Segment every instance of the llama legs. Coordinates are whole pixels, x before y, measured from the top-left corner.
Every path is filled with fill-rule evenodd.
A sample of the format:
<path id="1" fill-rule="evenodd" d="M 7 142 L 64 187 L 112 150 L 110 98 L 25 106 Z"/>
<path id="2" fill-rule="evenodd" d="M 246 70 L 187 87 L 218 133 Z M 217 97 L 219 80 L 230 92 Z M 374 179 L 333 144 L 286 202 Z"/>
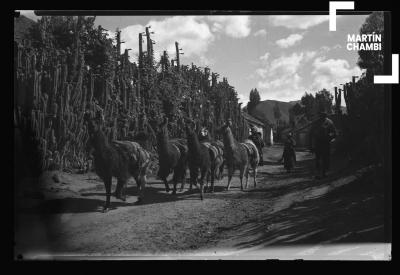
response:
<path id="1" fill-rule="evenodd" d="M 210 188 L 209 190 L 209 182 L 211 181 L 211 177 L 212 171 L 214 171 L 212 168 L 210 172 L 209 170 L 206 180 L 206 183 L 204 188 L 204 192 L 209 192 Z"/>
<path id="2" fill-rule="evenodd" d="M 220 166 L 218 171 L 219 175 L 218 176 L 218 180 L 222 180 L 223 176 L 224 162 L 223 160 Z"/>
<path id="3" fill-rule="evenodd" d="M 248 167 L 247 166 L 245 173 L 246 180 L 245 189 L 247 189 L 248 185 L 249 172 L 250 168 Z"/>
<path id="4" fill-rule="evenodd" d="M 228 166 L 228 184 L 226 188 L 228 189 L 226 190 L 229 190 L 231 183 L 233 172 L 233 166 Z"/>
<path id="5" fill-rule="evenodd" d="M 203 168 L 201 172 L 200 185 L 200 197 L 202 201 L 203 199 L 204 184 L 204 180 L 207 179 L 208 174 L 208 170 L 207 168 Z"/>
<path id="6" fill-rule="evenodd" d="M 147 182 L 146 175 L 147 174 L 141 174 L 138 183 L 138 190 L 139 188 L 138 197 L 138 203 L 139 203 L 143 202 L 144 198 L 144 194 L 146 182 Z"/>
<path id="7" fill-rule="evenodd" d="M 172 194 L 175 195 L 176 193 L 176 185 L 177 187 L 178 179 L 182 178 L 181 177 L 180 174 L 182 173 L 176 169 L 175 169 L 173 177 L 173 190 Z"/>
<path id="8" fill-rule="evenodd" d="M 210 173 L 211 183 L 211 184 L 209 192 L 212 193 L 214 192 L 214 188 L 215 174 L 215 170 L 214 170 Z"/>
<path id="9" fill-rule="evenodd" d="M 166 192 L 168 193 L 170 190 L 167 179 L 167 176 L 163 177 L 162 179 L 165 185 Z"/>
<path id="10" fill-rule="evenodd" d="M 257 170 L 257 166 L 255 166 L 254 169 L 253 173 L 254 187 L 256 187 L 257 181 L 256 183 Z"/>
<path id="11" fill-rule="evenodd" d="M 115 193 L 115 197 L 124 201 L 126 201 L 126 193 L 125 195 L 126 184 L 127 180 L 125 179 L 118 179 L 117 184 L 116 190 Z"/>
<path id="12" fill-rule="evenodd" d="M 116 198 L 120 198 L 122 189 L 122 183 L 119 178 L 117 181 L 117 184 L 114 195 L 115 195 Z"/>
<path id="13" fill-rule="evenodd" d="M 218 180 L 221 180 L 222 172 L 223 167 L 221 170 L 221 168 L 223 165 L 223 163 L 221 159 L 218 159 L 218 160 L 215 170 L 215 176 L 214 178 Z"/>
<path id="14" fill-rule="evenodd" d="M 181 182 L 181 186 L 180 191 L 183 191 L 186 179 L 186 168 L 185 166 L 183 173 L 182 171 Z"/>
<path id="15" fill-rule="evenodd" d="M 247 169 L 247 166 L 245 166 L 241 168 L 240 171 L 240 180 L 241 190 L 243 190 L 243 178 L 244 174 Z"/>
<path id="16" fill-rule="evenodd" d="M 198 170 L 198 168 L 194 167 L 189 167 L 190 177 L 190 185 L 189 190 L 192 190 L 192 185 L 195 184 L 193 185 L 197 186 Z"/>
<path id="17" fill-rule="evenodd" d="M 103 212 L 107 212 L 109 207 L 110 207 L 111 188 L 112 181 L 112 177 L 110 176 L 111 177 L 107 177 L 104 181 L 106 192 L 106 202 L 103 209 Z"/>

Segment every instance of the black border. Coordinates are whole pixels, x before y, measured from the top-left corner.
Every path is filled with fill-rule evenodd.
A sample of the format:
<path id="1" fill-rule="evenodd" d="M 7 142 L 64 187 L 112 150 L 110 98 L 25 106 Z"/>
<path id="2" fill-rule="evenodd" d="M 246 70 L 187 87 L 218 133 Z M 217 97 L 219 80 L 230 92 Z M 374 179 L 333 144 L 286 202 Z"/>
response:
<path id="1" fill-rule="evenodd" d="M 327 1 L 321 1 L 317 4 L 307 7 L 310 2 L 305 3 L 300 1 L 293 4 L 289 4 L 285 1 L 284 3 L 266 3 L 267 6 L 262 8 L 262 10 L 254 10 L 258 5 L 253 6 L 251 9 L 247 8 L 226 9 L 226 6 L 221 9 L 204 9 L 200 10 L 184 9 L 160 10 L 143 9 L 129 10 L 114 10 L 110 12 L 109 10 L 86 10 L 70 11 L 66 10 L 62 11 L 56 10 L 38 10 L 37 15 L 51 15 L 101 15 L 118 15 L 122 16 L 127 15 L 234 15 L 277 15 L 281 14 L 290 15 L 327 15 L 329 7 Z M 396 101 L 396 92 L 399 86 L 398 84 L 383 85 L 385 86 L 385 129 L 387 138 L 385 146 L 387 152 L 385 160 L 386 175 L 385 198 L 385 220 L 392 219 L 392 157 L 392 153 L 393 149 L 392 144 L 393 125 L 392 103 Z M 385 65 L 384 70 L 385 74 L 391 74 L 391 53 L 399 53 L 398 41 L 396 35 L 392 37 L 392 30 L 395 26 L 399 26 L 397 12 L 385 13 Z M 337 11 L 338 15 L 369 14 L 373 10 L 377 10 L 392 11 L 392 2 L 379 1 L 376 5 L 367 7 L 367 2 L 355 2 L 355 11 Z M 392 227 L 385 227 L 385 234 L 387 242 L 392 242 Z M 10 123 L 13 115 L 11 108 L 10 117 L 7 123 Z M 14 249 L 12 237 L 11 242 L 11 248 Z M 394 128 L 394 134 L 397 135 L 397 128 Z M 12 196 L 6 196 L 7 198 L 12 200 Z M 277 262 L 277 260 L 266 261 L 269 262 Z M 188 261 L 179 261 L 180 264 Z M 12 12 L 12 18 L 16 14 Z M 10 60 L 14 56 L 10 54 Z M 9 175 L 11 175 L 11 169 L 9 169 Z M 13 225 L 13 221 L 8 224 Z M 11 150 L 11 146 L 7 147 Z M 12 186 L 7 185 L 7 188 Z"/>

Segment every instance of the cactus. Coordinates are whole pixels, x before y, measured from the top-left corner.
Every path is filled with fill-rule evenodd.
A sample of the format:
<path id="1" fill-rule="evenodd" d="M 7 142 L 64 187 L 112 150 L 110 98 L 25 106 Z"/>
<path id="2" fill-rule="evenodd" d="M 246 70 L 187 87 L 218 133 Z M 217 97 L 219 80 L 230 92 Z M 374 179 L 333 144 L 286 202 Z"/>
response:
<path id="1" fill-rule="evenodd" d="M 62 169 L 85 165 L 86 157 L 85 147 L 88 137 L 83 115 L 87 112 L 94 117 L 98 112 L 103 114 L 107 136 L 112 139 L 128 137 L 129 131 L 139 131 L 139 114 L 145 114 L 152 123 L 164 115 L 159 100 L 162 95 L 157 89 L 159 79 L 155 69 L 153 57 L 154 51 L 149 29 L 146 28 L 147 50 L 144 54 L 142 47 L 142 34 L 139 34 L 139 61 L 137 66 L 129 61 L 127 49 L 122 57 L 118 51 L 116 61 L 121 61 L 121 65 L 112 77 L 107 78 L 101 73 L 96 75 L 94 69 L 84 70 L 85 62 L 79 35 L 80 25 L 83 19 L 79 17 L 75 27 L 76 40 L 72 51 L 55 51 L 49 40 L 49 49 L 29 50 L 27 46 L 15 45 L 15 62 L 18 68 L 16 72 L 16 94 L 27 95 L 27 110 L 31 114 L 22 114 L 17 117 L 29 117 L 37 139 L 40 140 L 44 160 L 43 167 L 49 167 L 54 163 Z M 181 128 L 185 117 L 197 117 L 200 124 L 208 126 L 213 134 L 216 123 L 220 125 L 225 116 L 231 116 L 235 124 L 242 124 L 236 98 L 230 94 L 234 92 L 227 84 L 227 78 L 223 79 L 224 86 L 218 80 L 218 75 L 207 68 L 202 70 L 194 65 L 190 67 L 180 65 L 179 43 L 176 43 L 176 68 L 171 68 L 166 51 L 162 65 L 163 79 L 173 86 L 176 93 L 168 95 L 177 111 L 172 114 L 171 133 L 181 137 L 184 133 Z M 235 128 L 238 135 L 242 135 L 241 126 L 237 125 Z M 226 107 L 223 101 L 227 96 L 231 97 Z M 16 100 L 18 106 L 22 108 L 26 104 Z M 46 27 L 43 32 L 45 39 L 51 39 L 46 33 Z M 18 123 L 22 123 L 26 118 L 19 118 Z M 179 70 L 179 78 L 174 72 Z M 121 42 L 119 37 L 117 51 Z M 212 78 L 211 85 L 209 80 L 210 74 Z M 46 123 L 50 119 L 53 123 Z"/>

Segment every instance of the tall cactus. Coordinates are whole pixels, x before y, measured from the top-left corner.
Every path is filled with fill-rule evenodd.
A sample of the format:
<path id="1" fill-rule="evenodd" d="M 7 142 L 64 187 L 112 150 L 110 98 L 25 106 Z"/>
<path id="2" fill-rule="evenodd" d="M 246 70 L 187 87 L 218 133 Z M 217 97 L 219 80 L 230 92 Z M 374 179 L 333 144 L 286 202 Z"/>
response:
<path id="1" fill-rule="evenodd" d="M 83 47 L 82 17 L 75 21 L 74 31 L 75 39 L 71 50 L 56 51 L 49 40 L 49 48 L 31 52 L 24 46 L 16 45 L 15 62 L 18 66 L 16 78 L 18 94 L 28 95 L 28 114 L 21 114 L 29 117 L 37 138 L 40 142 L 44 159 L 43 166 L 46 167 L 55 162 L 62 168 L 71 168 L 71 166 L 82 166 L 84 162 L 85 144 L 88 138 L 84 122 L 84 113 L 94 116 L 98 113 L 103 115 L 105 130 L 110 139 L 117 138 L 125 138 L 130 130 L 139 130 L 139 114 L 147 115 L 149 120 L 156 120 L 164 115 L 160 102 L 161 93 L 156 89 L 160 78 L 153 63 L 153 43 L 150 30 L 146 28 L 147 48 L 146 54 L 142 48 L 142 34 L 139 34 L 139 64 L 129 62 L 128 49 L 121 56 L 120 51 L 120 31 L 117 31 L 117 45 L 113 59 L 114 64 L 120 60 L 120 65 L 113 74 L 105 76 L 105 71 L 84 66 L 86 62 Z M 208 68 L 202 69 L 194 65 L 190 66 L 181 66 L 179 44 L 175 43 L 177 58 L 173 61 L 177 67 L 172 69 L 165 50 L 163 57 L 162 72 L 166 75 L 165 81 L 174 88 L 173 94 L 168 95 L 174 106 L 171 133 L 177 136 L 183 136 L 182 123 L 186 117 L 197 116 L 197 122 L 210 128 L 210 133 L 214 132 L 215 125 L 220 125 L 225 116 L 230 116 L 235 124 L 236 135 L 242 135 L 243 120 L 240 116 L 240 109 L 233 89 L 229 86 L 226 77 L 222 82 L 218 82 L 218 74 L 210 72 Z M 17 107 L 25 107 L 17 99 Z M 52 39 L 46 33 L 45 27 L 44 38 Z M 99 33 L 98 39 L 103 39 Z M 145 128 L 150 125 L 146 122 Z M 209 79 L 211 73 L 211 86 Z"/>

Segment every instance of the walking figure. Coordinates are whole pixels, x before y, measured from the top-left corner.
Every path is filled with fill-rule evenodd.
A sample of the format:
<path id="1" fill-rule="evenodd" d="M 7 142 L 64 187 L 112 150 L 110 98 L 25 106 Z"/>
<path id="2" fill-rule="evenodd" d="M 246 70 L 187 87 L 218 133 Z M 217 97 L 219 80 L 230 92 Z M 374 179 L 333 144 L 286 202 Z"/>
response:
<path id="1" fill-rule="evenodd" d="M 318 120 L 311 130 L 312 132 L 312 149 L 315 153 L 317 174 L 316 178 L 325 178 L 326 174 L 330 167 L 330 148 L 331 142 L 335 139 L 336 135 L 336 130 L 332 120 L 330 120 L 325 112 L 320 112 Z"/>
<path id="2" fill-rule="evenodd" d="M 263 164 L 263 152 L 262 150 L 265 145 L 262 139 L 261 133 L 257 131 L 257 130 L 253 125 L 251 128 L 251 135 L 247 138 L 254 142 L 258 150 L 260 158 L 259 166 L 262 166 Z"/>
<path id="3" fill-rule="evenodd" d="M 284 167 L 287 171 L 289 174 L 293 168 L 294 168 L 296 160 L 296 156 L 294 146 L 295 148 L 296 143 L 292 136 L 292 132 L 287 135 L 287 137 L 284 144 L 284 148 L 281 160 L 280 159 L 281 164 L 282 162 L 284 163 Z"/>

